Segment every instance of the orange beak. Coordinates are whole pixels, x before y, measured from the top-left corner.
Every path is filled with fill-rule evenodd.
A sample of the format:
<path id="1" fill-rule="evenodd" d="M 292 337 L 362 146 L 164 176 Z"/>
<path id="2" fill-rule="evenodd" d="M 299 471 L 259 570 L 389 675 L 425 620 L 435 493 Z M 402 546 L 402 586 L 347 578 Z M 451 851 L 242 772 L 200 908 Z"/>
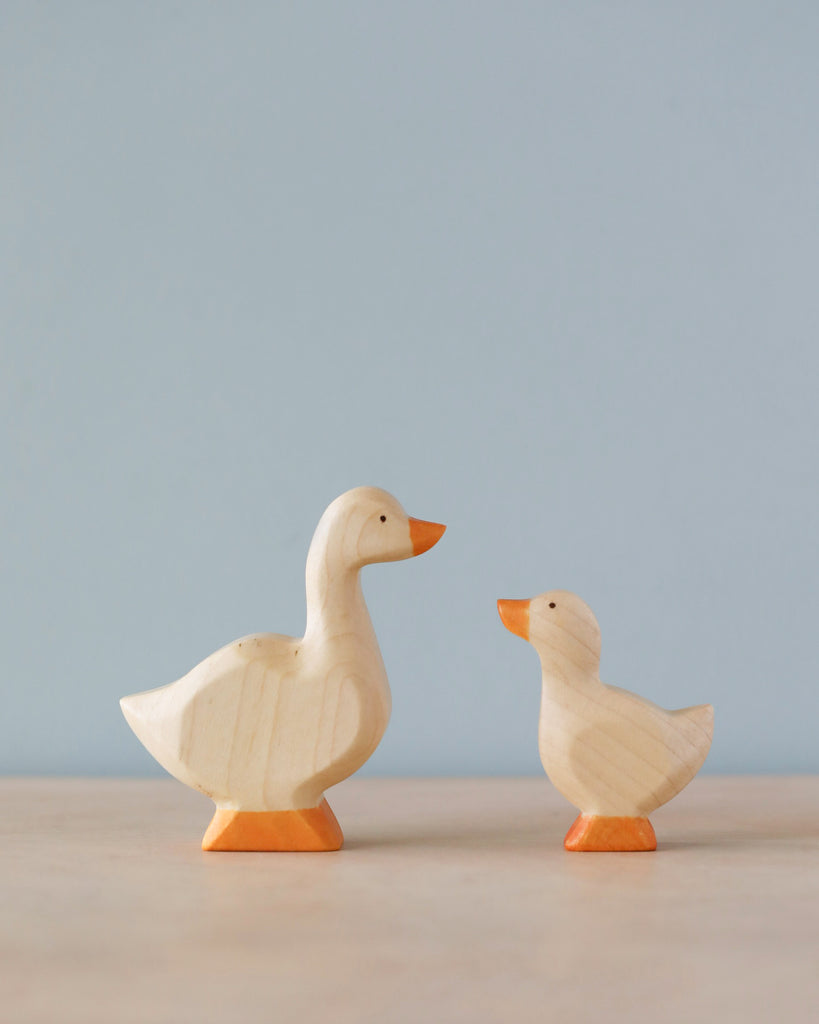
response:
<path id="1" fill-rule="evenodd" d="M 414 557 L 428 550 L 436 544 L 446 530 L 446 525 L 415 519 L 409 516 L 410 538 L 413 548 Z"/>
<path id="2" fill-rule="evenodd" d="M 497 604 L 500 617 L 503 623 L 508 630 L 528 641 L 529 633 L 530 599 L 519 600 L 513 599 L 498 599 Z"/>

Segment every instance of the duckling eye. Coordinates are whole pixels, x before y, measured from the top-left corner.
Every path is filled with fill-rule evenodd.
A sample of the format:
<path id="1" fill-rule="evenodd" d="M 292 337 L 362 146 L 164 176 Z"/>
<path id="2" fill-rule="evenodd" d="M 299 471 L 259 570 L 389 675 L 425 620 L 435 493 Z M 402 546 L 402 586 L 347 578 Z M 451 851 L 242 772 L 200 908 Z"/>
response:
<path id="1" fill-rule="evenodd" d="M 550 608 L 555 608 L 556 606 L 555 602 L 550 602 L 549 605 Z"/>
<path id="2" fill-rule="evenodd" d="M 382 514 L 380 517 L 380 521 L 383 522 L 387 521 L 386 520 L 386 516 Z"/>

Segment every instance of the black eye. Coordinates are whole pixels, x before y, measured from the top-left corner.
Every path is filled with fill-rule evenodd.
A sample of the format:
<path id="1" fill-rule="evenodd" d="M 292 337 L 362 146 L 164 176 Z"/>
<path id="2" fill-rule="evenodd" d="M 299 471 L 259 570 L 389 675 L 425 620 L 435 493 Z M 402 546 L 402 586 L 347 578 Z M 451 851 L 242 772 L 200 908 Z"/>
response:
<path id="1" fill-rule="evenodd" d="M 380 517 L 380 521 L 383 522 L 387 521 L 386 520 L 386 516 L 382 514 Z"/>
<path id="2" fill-rule="evenodd" d="M 556 606 L 557 605 L 553 602 L 550 602 L 549 605 L 550 608 L 555 608 Z"/>

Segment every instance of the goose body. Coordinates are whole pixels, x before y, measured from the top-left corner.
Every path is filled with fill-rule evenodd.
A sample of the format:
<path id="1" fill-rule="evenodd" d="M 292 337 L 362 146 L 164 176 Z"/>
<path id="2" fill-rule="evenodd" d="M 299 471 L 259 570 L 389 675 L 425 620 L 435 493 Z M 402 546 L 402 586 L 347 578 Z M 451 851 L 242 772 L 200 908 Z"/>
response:
<path id="1" fill-rule="evenodd" d="M 539 750 L 545 771 L 556 788 L 579 809 L 586 828 L 595 819 L 611 822 L 640 821 L 646 845 L 604 848 L 652 848 L 653 835 L 646 817 L 680 792 L 697 773 L 709 752 L 713 733 L 713 706 L 705 704 L 669 711 L 629 691 L 605 684 L 599 679 L 600 630 L 592 611 L 576 596 L 564 591 L 551 591 L 529 601 L 499 601 L 499 611 L 506 627 L 530 641 L 540 655 L 542 670 L 542 693 L 539 729 Z M 599 848 L 594 845 L 570 848 Z"/>
<path id="2" fill-rule="evenodd" d="M 225 822 L 235 829 L 235 814 L 245 815 L 239 824 L 268 827 L 273 819 L 247 818 L 252 815 L 325 812 L 324 790 L 350 776 L 373 754 L 387 726 L 391 705 L 388 679 L 361 588 L 360 569 L 371 562 L 404 559 L 428 549 L 441 537 L 445 527 L 409 518 L 394 497 L 377 488 L 357 488 L 336 499 L 322 517 L 311 544 L 307 562 L 307 629 L 301 639 L 277 634 L 255 634 L 230 643 L 205 659 L 174 684 L 122 698 L 121 706 L 128 723 L 149 752 L 177 779 L 211 797 Z"/>

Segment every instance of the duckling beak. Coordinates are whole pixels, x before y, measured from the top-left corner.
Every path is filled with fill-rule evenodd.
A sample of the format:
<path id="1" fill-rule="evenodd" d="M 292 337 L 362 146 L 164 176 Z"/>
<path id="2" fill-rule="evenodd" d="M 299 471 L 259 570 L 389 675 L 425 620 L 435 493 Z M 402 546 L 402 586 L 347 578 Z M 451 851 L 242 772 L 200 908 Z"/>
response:
<path id="1" fill-rule="evenodd" d="M 409 516 L 410 539 L 413 547 L 413 555 L 417 556 L 428 550 L 436 544 L 446 530 L 446 525 L 416 519 Z"/>
<path id="2" fill-rule="evenodd" d="M 499 599 L 497 603 L 499 614 L 503 623 L 508 630 L 528 641 L 529 635 L 530 599 Z"/>

